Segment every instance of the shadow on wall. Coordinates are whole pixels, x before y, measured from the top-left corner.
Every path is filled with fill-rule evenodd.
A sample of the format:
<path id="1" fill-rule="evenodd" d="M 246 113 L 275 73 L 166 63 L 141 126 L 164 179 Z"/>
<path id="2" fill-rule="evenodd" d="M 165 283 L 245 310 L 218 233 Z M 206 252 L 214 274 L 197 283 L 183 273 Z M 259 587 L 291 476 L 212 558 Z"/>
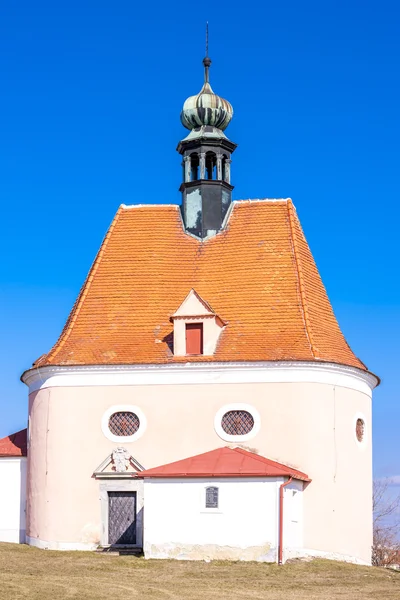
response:
<path id="1" fill-rule="evenodd" d="M 20 461 L 20 502 L 19 525 L 19 543 L 24 544 L 26 541 L 26 499 L 27 477 L 27 459 L 25 458 Z"/>
<path id="2" fill-rule="evenodd" d="M 172 355 L 173 355 L 174 350 L 173 347 L 173 332 L 172 332 L 168 334 L 163 338 L 163 342 L 166 343 L 169 350 Z"/>
<path id="3" fill-rule="evenodd" d="M 115 526 L 118 532 L 113 542 L 110 543 L 110 549 L 117 549 L 121 546 L 137 546 L 136 552 L 143 547 L 143 541 L 142 537 L 143 527 L 143 507 L 137 512 L 135 520 L 123 523 L 123 515 L 121 514 L 117 515 L 117 519 L 114 526 L 109 519 L 109 536 L 111 535 L 110 524 L 112 529 Z"/>
<path id="4" fill-rule="evenodd" d="M 13 445 L 21 450 L 21 455 L 23 456 L 27 456 L 27 430 L 25 429 L 20 431 L 9 436 L 9 440 Z"/>

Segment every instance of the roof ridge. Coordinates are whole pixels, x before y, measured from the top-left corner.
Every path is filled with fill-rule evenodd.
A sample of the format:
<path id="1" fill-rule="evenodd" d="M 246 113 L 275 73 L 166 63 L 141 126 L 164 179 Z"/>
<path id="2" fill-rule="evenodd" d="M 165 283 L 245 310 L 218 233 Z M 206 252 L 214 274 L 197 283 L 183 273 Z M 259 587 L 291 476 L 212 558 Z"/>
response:
<path id="1" fill-rule="evenodd" d="M 147 208 L 172 207 L 176 208 L 179 207 L 179 204 L 167 203 L 161 203 L 157 204 L 151 203 L 147 203 L 133 204 L 127 205 L 123 203 L 123 204 L 120 205 L 119 209 L 130 210 L 130 209 L 141 208 Z"/>
<path id="2" fill-rule="evenodd" d="M 178 208 L 181 206 L 176 203 L 150 203 L 128 204 L 122 203 L 119 208 L 121 208 L 125 210 L 129 210 L 139 208 L 162 208 L 169 207 Z M 270 198 L 266 197 L 264 198 L 248 198 L 232 200 L 232 204 L 241 203 L 254 203 L 254 204 L 263 202 L 272 203 L 278 203 L 280 202 L 285 203 L 292 202 L 292 198 Z"/>
<path id="3" fill-rule="evenodd" d="M 74 324 L 78 316 L 88 292 L 102 257 L 104 253 L 113 230 L 122 212 L 122 206 L 120 206 L 117 211 L 109 228 L 103 240 L 99 250 L 93 262 L 88 274 L 75 302 L 72 310 L 68 318 L 65 326 L 57 342 L 45 357 L 47 361 L 50 359 L 55 357 L 67 340 L 72 330 Z"/>
<path id="4" fill-rule="evenodd" d="M 245 199 L 241 199 L 233 200 L 232 203 L 254 203 L 254 204 L 262 202 L 276 203 L 280 202 L 285 203 L 292 202 L 291 198 L 249 198 Z"/>
<path id="5" fill-rule="evenodd" d="M 296 268 L 302 312 L 307 338 L 310 345 L 311 352 L 313 357 L 317 359 L 311 329 L 311 325 L 307 307 L 305 287 L 302 267 L 299 255 L 297 238 L 294 225 L 294 207 L 292 202 L 290 199 L 287 204 L 290 229 L 293 246 L 293 252 Z"/>

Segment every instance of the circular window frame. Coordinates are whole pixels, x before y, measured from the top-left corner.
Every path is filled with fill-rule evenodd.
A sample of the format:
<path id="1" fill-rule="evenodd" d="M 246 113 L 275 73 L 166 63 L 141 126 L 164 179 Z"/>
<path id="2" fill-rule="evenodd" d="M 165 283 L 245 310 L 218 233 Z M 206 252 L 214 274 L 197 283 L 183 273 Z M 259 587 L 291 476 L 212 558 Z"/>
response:
<path id="1" fill-rule="evenodd" d="M 225 405 L 218 410 L 214 418 L 214 429 L 218 436 L 225 441 L 233 443 L 238 442 L 245 442 L 255 437 L 259 432 L 261 425 L 261 421 L 259 413 L 253 406 L 243 403 L 234 403 Z M 222 427 L 222 419 L 226 412 L 241 410 L 250 413 L 254 421 L 254 425 L 251 431 L 242 435 L 237 435 L 227 434 Z"/>
<path id="2" fill-rule="evenodd" d="M 367 445 L 368 437 L 368 430 L 366 418 L 364 414 L 360 412 L 358 412 L 354 415 L 353 422 L 353 433 L 354 439 L 358 447 L 363 448 Z M 357 439 L 357 420 L 360 419 L 363 421 L 364 425 L 363 437 L 361 441 Z"/>
<path id="3" fill-rule="evenodd" d="M 101 428 L 105 437 L 111 441 L 121 443 L 130 443 L 135 441 L 143 435 L 147 427 L 147 420 L 142 410 L 138 406 L 132 405 L 114 405 L 107 409 L 104 413 L 101 420 Z M 135 433 L 129 436 L 118 436 L 112 433 L 109 428 L 109 420 L 111 416 L 118 412 L 130 412 L 136 414 L 139 420 L 139 428 Z"/>

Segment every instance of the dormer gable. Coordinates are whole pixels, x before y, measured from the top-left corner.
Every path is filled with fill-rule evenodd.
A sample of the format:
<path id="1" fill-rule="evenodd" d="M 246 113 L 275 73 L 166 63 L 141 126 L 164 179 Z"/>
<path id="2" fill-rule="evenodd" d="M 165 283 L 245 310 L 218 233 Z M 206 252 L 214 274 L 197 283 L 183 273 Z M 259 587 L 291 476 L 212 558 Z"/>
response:
<path id="1" fill-rule="evenodd" d="M 178 317 L 203 316 L 207 317 L 210 316 L 215 316 L 215 314 L 207 302 L 205 302 L 195 290 L 191 289 L 189 293 L 184 300 L 177 310 L 172 316 L 173 319 Z"/>
<path id="2" fill-rule="evenodd" d="M 192 288 L 177 310 L 171 317 L 174 324 L 174 356 L 210 356 L 214 354 L 220 335 L 226 324 L 213 310 L 209 304 Z"/>

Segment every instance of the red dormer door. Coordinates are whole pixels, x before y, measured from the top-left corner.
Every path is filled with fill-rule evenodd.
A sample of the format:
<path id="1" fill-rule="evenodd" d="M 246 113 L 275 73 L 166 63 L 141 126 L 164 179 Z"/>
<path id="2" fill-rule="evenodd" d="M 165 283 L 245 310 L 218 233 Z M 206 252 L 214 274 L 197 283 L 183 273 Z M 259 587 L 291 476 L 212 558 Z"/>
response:
<path id="1" fill-rule="evenodd" d="M 191 323 L 186 325 L 186 355 L 199 355 L 203 354 L 203 323 Z"/>

